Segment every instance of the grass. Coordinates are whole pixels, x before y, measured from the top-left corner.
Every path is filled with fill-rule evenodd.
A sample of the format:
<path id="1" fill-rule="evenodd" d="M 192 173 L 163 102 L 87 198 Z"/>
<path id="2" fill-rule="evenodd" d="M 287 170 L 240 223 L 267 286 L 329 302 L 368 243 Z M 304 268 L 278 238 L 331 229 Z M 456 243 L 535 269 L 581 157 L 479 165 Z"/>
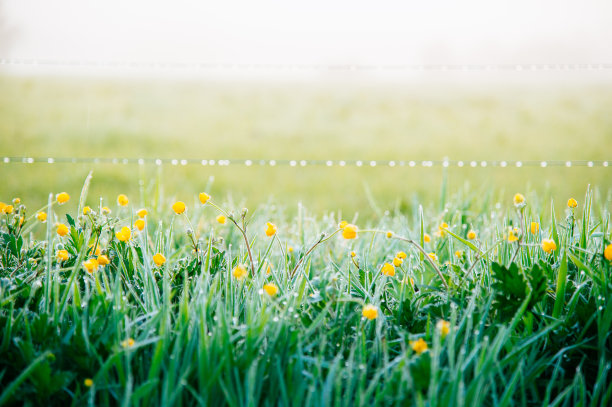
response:
<path id="1" fill-rule="evenodd" d="M 388 85 L 269 83 L 242 83 L 178 80 L 34 77 L 0 76 L 0 140 L 3 155 L 166 158 L 427 160 L 431 159 L 496 160 L 610 160 L 605 147 L 612 136 L 612 89 L 608 84 L 580 85 L 520 85 L 501 87 L 434 86 L 414 84 Z M 438 199 L 444 177 L 442 169 L 373 168 L 328 168 L 164 167 L 159 174 L 156 167 L 93 165 L 0 164 L 0 198 L 20 196 L 35 205 L 44 205 L 48 190 L 77 192 L 90 170 L 95 172 L 91 193 L 112 200 L 119 189 L 133 196 L 140 191 L 139 183 L 165 185 L 167 194 L 178 197 L 204 187 L 213 176 L 212 192 L 219 197 L 230 194 L 252 207 L 272 201 L 293 211 L 298 200 L 314 211 L 341 210 L 348 214 L 378 215 L 371 204 L 374 199 L 382 210 L 412 206 L 416 199 Z M 468 182 L 473 189 L 503 186 L 505 194 L 517 190 L 536 190 L 542 198 L 559 200 L 581 193 L 587 183 L 602 188 L 605 195 L 610 184 L 609 169 L 523 168 L 519 169 L 455 168 L 445 176 L 449 191 L 458 191 Z"/>
<path id="2" fill-rule="evenodd" d="M 166 196 L 144 193 L 126 206 L 111 205 L 112 214 L 104 214 L 96 196 L 87 198 L 87 182 L 76 211 L 50 198 L 44 224 L 18 203 L 2 217 L 0 247 L 0 405 L 368 405 L 555 405 L 609 405 L 612 398 L 610 371 L 612 363 L 612 255 L 609 200 L 588 191 L 577 207 L 552 210 L 550 202 L 528 193 L 525 204 L 513 205 L 513 194 L 507 194 L 498 206 L 495 192 L 463 190 L 449 198 L 441 211 L 439 203 L 381 214 L 380 218 L 358 221 L 358 239 L 348 239 L 350 227 L 338 228 L 342 218 L 332 211 L 322 216 L 303 207 L 291 215 L 283 205 L 263 205 L 249 212 L 229 200 L 212 199 L 202 205 L 193 191 L 185 212 L 177 216 Z M 97 245 L 111 262 L 87 273 L 82 262 L 95 257 Z M 147 205 L 146 226 L 141 232 L 133 227 L 137 208 Z M 400 256 L 407 255 L 387 276 L 381 273 L 382 266 Z M 55 221 L 69 225 L 70 232 L 63 237 L 56 234 Z M 376 318 L 363 318 L 365 305 L 376 307 Z M 266 221 L 277 225 L 276 234 L 266 236 Z M 129 239 L 116 233 L 125 225 L 133 231 Z M 154 254 L 163 253 L 167 262 L 157 266 L 153 259 Z M 542 240 L 553 239 L 556 246 L 546 253 Z M 55 252 L 66 249 L 69 258 L 60 262 Z M 271 296 L 263 287 L 272 283 L 279 291 Z M 219 213 L 229 216 L 226 225 L 215 221 Z M 86 203 L 95 211 L 79 216 Z M 234 272 L 243 263 L 247 277 Z M 468 230 L 474 230 L 477 237 L 468 240 Z M 510 231 L 519 239 L 509 242 Z M 540 226 L 531 233 L 531 222 Z"/>

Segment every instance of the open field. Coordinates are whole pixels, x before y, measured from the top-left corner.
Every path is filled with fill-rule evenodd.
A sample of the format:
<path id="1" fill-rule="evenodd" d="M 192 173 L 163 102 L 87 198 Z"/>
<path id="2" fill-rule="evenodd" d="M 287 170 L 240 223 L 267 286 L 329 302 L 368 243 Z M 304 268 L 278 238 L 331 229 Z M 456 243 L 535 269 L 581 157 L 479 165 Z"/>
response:
<path id="1" fill-rule="evenodd" d="M 581 160 L 611 160 L 608 146 L 612 141 L 612 85 L 521 85 L 489 87 L 435 86 L 414 84 L 382 85 L 283 83 L 241 83 L 156 79 L 137 80 L 3 76 L 0 80 L 0 141 L 2 155 L 56 156 L 238 159 L 437 160 L 447 157 L 458 160 Z M 48 191 L 66 190 L 77 195 L 87 174 L 93 169 L 92 194 L 112 199 L 117 188 L 133 196 L 141 196 L 139 182 L 150 191 L 161 185 L 165 195 L 180 198 L 194 189 L 202 189 L 214 175 L 211 191 L 217 196 L 231 195 L 237 201 L 253 207 L 270 199 L 294 212 L 298 200 L 314 211 L 341 210 L 348 214 L 373 215 L 376 206 L 382 210 L 411 206 L 415 198 L 439 201 L 444 177 L 442 168 L 323 168 L 165 167 L 160 171 L 154 167 L 95 165 L 0 164 L 0 198 L 22 197 L 35 206 L 45 205 Z M 570 168 L 449 169 L 447 176 L 448 192 L 457 192 L 469 183 L 473 190 L 494 188 L 498 195 L 518 190 L 532 191 L 542 198 L 561 200 L 570 195 L 582 194 L 588 183 L 595 187 L 606 197 L 612 180 L 609 169 Z"/>
<path id="2" fill-rule="evenodd" d="M 148 214 L 141 211 L 139 200 L 117 195 L 107 211 L 85 187 L 82 197 L 59 194 L 36 215 L 27 201 L 4 202 L 0 223 L 0 405 L 234 405 L 335 405 L 339 406 L 412 405 L 446 406 L 573 405 L 609 406 L 612 400 L 612 242 L 609 202 L 589 195 L 557 205 L 557 217 L 547 201 L 535 196 L 505 195 L 497 205 L 489 196 L 467 190 L 448 198 L 446 211 L 428 205 L 423 212 L 406 210 L 349 225 L 336 215 L 319 216 L 303 208 L 292 217 L 284 206 L 271 203 L 247 212 L 229 202 L 191 191 L 186 210 L 183 203 L 146 197 Z"/>

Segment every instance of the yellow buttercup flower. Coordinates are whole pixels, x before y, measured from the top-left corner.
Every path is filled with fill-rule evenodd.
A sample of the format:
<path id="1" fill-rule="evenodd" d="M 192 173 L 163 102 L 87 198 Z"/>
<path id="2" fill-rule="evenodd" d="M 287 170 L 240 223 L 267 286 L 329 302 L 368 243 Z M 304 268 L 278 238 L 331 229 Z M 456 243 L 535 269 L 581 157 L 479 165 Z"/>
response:
<path id="1" fill-rule="evenodd" d="M 21 203 L 21 199 L 18 197 L 17 197 L 13 199 L 13 204 L 15 205 L 19 205 Z"/>
<path id="2" fill-rule="evenodd" d="M 525 203 L 525 197 L 521 194 L 519 193 L 515 194 L 515 195 L 513 199 L 514 203 L 515 206 L 519 206 Z"/>
<path id="3" fill-rule="evenodd" d="M 3 211 L 5 214 L 9 214 L 13 213 L 14 209 L 13 205 L 5 205 L 3 209 Z"/>
<path id="4" fill-rule="evenodd" d="M 396 254 L 396 257 L 401 259 L 405 259 L 407 258 L 407 254 L 405 252 L 401 251 Z"/>
<path id="5" fill-rule="evenodd" d="M 241 280 L 245 278 L 248 274 L 248 273 L 246 269 L 243 265 L 238 265 L 233 269 L 232 273 L 235 278 L 240 281 Z"/>
<path id="6" fill-rule="evenodd" d="M 356 254 L 357 255 L 355 251 L 351 251 L 350 256 L 354 258 L 355 256 L 356 258 Z"/>
<path id="7" fill-rule="evenodd" d="M 109 258 L 105 255 L 100 255 L 97 257 L 97 261 L 100 266 L 104 266 L 109 264 L 110 262 Z"/>
<path id="8" fill-rule="evenodd" d="M 225 224 L 226 222 L 226 217 L 223 215 L 219 215 L 216 217 L 216 221 L 221 224 Z"/>
<path id="9" fill-rule="evenodd" d="M 128 197 L 124 194 L 120 194 L 117 198 L 117 203 L 121 206 L 127 206 L 129 202 L 129 201 Z"/>
<path id="10" fill-rule="evenodd" d="M 140 218 L 134 222 L 134 226 L 139 230 L 141 231 L 143 230 L 145 226 L 145 222 L 144 219 Z"/>
<path id="11" fill-rule="evenodd" d="M 393 233 L 392 231 L 388 231 L 387 233 L 386 231 L 386 236 L 387 238 L 391 238 L 393 237 Z"/>
<path id="12" fill-rule="evenodd" d="M 403 261 L 401 258 L 397 257 L 396 256 L 393 260 L 393 265 L 396 267 L 400 267 L 402 265 Z"/>
<path id="13" fill-rule="evenodd" d="M 539 230 L 539 223 L 535 222 L 531 222 L 530 226 L 530 230 L 531 234 L 537 234 Z"/>
<path id="14" fill-rule="evenodd" d="M 381 269 L 381 273 L 384 275 L 391 277 L 393 277 L 395 274 L 395 268 L 392 264 L 388 263 L 384 263 Z"/>
<path id="15" fill-rule="evenodd" d="M 275 296 L 278 292 L 279 290 L 277 286 L 273 283 L 268 283 L 263 286 L 264 291 L 270 296 Z"/>
<path id="16" fill-rule="evenodd" d="M 38 212 L 36 215 L 36 217 L 40 222 L 45 223 L 47 219 L 47 213 L 43 212 Z"/>
<path id="17" fill-rule="evenodd" d="M 87 215 L 91 213 L 91 208 L 89 206 L 85 206 L 82 211 L 83 215 Z"/>
<path id="18" fill-rule="evenodd" d="M 177 214 L 181 214 L 186 211 L 186 206 L 184 202 L 180 201 L 176 201 L 172 206 L 172 210 Z"/>
<path id="19" fill-rule="evenodd" d="M 204 192 L 200 192 L 202 193 L 199 193 L 199 199 L 202 204 L 206 204 L 211 197 L 211 196 Z"/>
<path id="20" fill-rule="evenodd" d="M 357 233 L 358 229 L 356 225 L 350 224 L 346 224 L 342 230 L 342 237 L 346 239 L 354 239 L 357 237 Z"/>
<path id="21" fill-rule="evenodd" d="M 431 237 L 428 233 L 424 234 L 423 239 L 425 243 L 429 243 L 431 241 Z"/>
<path id="22" fill-rule="evenodd" d="M 101 249 L 99 245 L 97 245 L 94 252 L 91 254 L 93 254 L 97 256 L 101 254 Z M 94 243 L 93 243 L 88 246 L 89 248 L 93 248 L 94 247 Z"/>
<path id="23" fill-rule="evenodd" d="M 106 206 L 105 205 L 102 209 L 102 214 L 107 215 L 111 214 L 111 212 L 112 212 L 110 208 Z"/>
<path id="24" fill-rule="evenodd" d="M 368 320 L 372 320 L 376 319 L 378 315 L 378 311 L 377 307 L 371 304 L 370 304 L 363 306 L 362 313 L 363 317 L 367 318 Z"/>
<path id="25" fill-rule="evenodd" d="M 4 208 L 8 205 L 6 203 L 2 202 L 0 202 L 0 212 L 4 212 Z"/>
<path id="26" fill-rule="evenodd" d="M 426 351 L 427 351 L 428 347 L 426 342 L 421 338 L 420 338 L 416 341 L 410 341 L 410 345 L 413 350 L 414 351 L 418 354 L 420 354 Z"/>
<path id="27" fill-rule="evenodd" d="M 56 199 L 59 204 L 63 204 L 69 201 L 70 199 L 70 198 L 69 194 L 65 192 L 62 192 L 56 195 Z"/>
<path id="28" fill-rule="evenodd" d="M 68 260 L 69 256 L 69 254 L 67 250 L 57 250 L 56 253 L 57 260 L 64 261 Z"/>
<path id="29" fill-rule="evenodd" d="M 550 253 L 555 250 L 557 249 L 557 247 L 555 241 L 551 239 L 542 239 L 542 248 L 546 253 Z"/>
<path id="30" fill-rule="evenodd" d="M 120 231 L 116 233 L 116 238 L 120 241 L 124 242 L 130 240 L 131 238 L 131 230 L 129 227 L 125 226 L 120 230 Z"/>
<path id="31" fill-rule="evenodd" d="M 611 261 L 612 261 L 612 244 L 610 244 L 605 248 L 604 252 L 604 256 L 606 260 Z"/>
<path id="32" fill-rule="evenodd" d="M 70 231 L 68 227 L 64 224 L 58 224 L 57 227 L 57 234 L 60 236 L 66 236 L 69 232 Z"/>
<path id="33" fill-rule="evenodd" d="M 450 331 L 450 323 L 447 321 L 443 320 L 439 320 L 436 325 L 436 327 L 442 338 L 446 337 Z"/>
<path id="34" fill-rule="evenodd" d="M 84 261 L 82 264 L 83 266 L 90 274 L 97 270 L 99 266 L 98 261 L 95 259 L 91 259 Z"/>
<path id="35" fill-rule="evenodd" d="M 439 261 L 437 256 L 434 252 L 429 252 L 431 253 L 428 253 L 429 258 L 435 262 Z"/>
<path id="36" fill-rule="evenodd" d="M 84 381 L 84 385 L 87 387 L 92 387 L 94 383 L 92 379 L 90 378 L 86 378 Z"/>
<path id="37" fill-rule="evenodd" d="M 341 221 L 338 226 L 341 230 L 342 229 L 349 224 L 348 223 L 347 221 Z"/>
<path id="38" fill-rule="evenodd" d="M 456 250 L 458 251 L 454 251 L 456 252 L 454 253 L 457 258 L 462 258 L 463 254 L 463 251 L 459 250 Z"/>
<path id="39" fill-rule="evenodd" d="M 129 338 L 121 342 L 121 346 L 124 348 L 129 348 L 134 346 L 135 342 L 133 338 Z"/>
<path id="40" fill-rule="evenodd" d="M 508 242 L 512 243 L 518 241 L 519 239 L 515 234 L 513 230 L 510 230 L 508 234 L 508 239 L 507 237 Z"/>
<path id="41" fill-rule="evenodd" d="M 266 225 L 265 234 L 269 237 L 273 236 L 276 232 L 277 231 L 277 227 L 272 223 L 271 222 L 267 222 Z"/>
<path id="42" fill-rule="evenodd" d="M 467 237 L 469 240 L 473 240 L 476 239 L 476 232 L 474 230 L 470 230 L 467 235 Z"/>
<path id="43" fill-rule="evenodd" d="M 574 198 L 570 198 L 567 203 L 568 207 L 574 209 L 572 208 L 576 208 L 578 204 L 576 200 Z"/>
<path id="44" fill-rule="evenodd" d="M 137 211 L 138 218 L 145 218 L 148 214 L 148 213 L 147 209 L 143 208 L 142 208 Z"/>
<path id="45" fill-rule="evenodd" d="M 163 265 L 166 261 L 166 259 L 164 255 L 160 253 L 156 253 L 153 257 L 153 260 L 156 265 L 159 266 Z"/>
<path id="46" fill-rule="evenodd" d="M 446 228 L 447 230 L 449 226 L 446 222 L 442 222 L 439 226 L 438 228 L 439 230 L 439 235 L 443 237 L 444 236 L 446 235 Z"/>

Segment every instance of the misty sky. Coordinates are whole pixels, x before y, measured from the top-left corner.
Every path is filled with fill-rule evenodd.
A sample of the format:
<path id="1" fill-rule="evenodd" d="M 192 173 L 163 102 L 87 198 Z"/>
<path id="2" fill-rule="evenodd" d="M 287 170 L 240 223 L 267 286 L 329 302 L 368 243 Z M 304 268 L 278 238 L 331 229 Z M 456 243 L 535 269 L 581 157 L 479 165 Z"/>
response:
<path id="1" fill-rule="evenodd" d="M 468 1 L 319 1 L 174 1 L 140 0 L 68 1 L 1 0 L 4 23 L 11 34 L 10 47 L 0 57 L 9 58 L 76 59 L 102 61 L 126 60 L 130 61 L 257 64 L 398 64 L 606 63 L 612 62 L 612 0 L 503 1 L 480 0 Z"/>

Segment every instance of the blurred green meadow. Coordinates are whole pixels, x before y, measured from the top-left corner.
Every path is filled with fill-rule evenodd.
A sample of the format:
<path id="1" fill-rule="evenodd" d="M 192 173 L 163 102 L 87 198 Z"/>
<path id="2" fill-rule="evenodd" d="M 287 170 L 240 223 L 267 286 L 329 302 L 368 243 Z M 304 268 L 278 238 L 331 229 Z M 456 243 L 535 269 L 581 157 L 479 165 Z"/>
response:
<path id="1" fill-rule="evenodd" d="M 611 160 L 612 138 L 612 84 L 592 84 L 485 86 L 408 84 L 344 84 L 194 80 L 49 77 L 0 75 L 0 143 L 2 156 L 157 158 L 198 159 L 440 160 L 446 157 L 452 160 Z M 445 195 L 469 188 L 496 200 L 518 191 L 563 203 L 569 196 L 582 197 L 589 183 L 609 206 L 612 168 L 449 168 L 445 174 L 442 168 L 376 167 L 269 167 L 233 165 L 227 167 L 84 164 L 0 164 L 0 200 L 7 201 L 18 195 L 32 208 L 46 204 L 49 192 L 65 191 L 78 196 L 85 177 L 93 169 L 90 197 L 102 196 L 114 202 L 118 190 L 133 198 L 151 196 L 151 192 L 191 202 L 206 187 L 212 195 L 230 198 L 236 205 L 252 207 L 268 202 L 294 210 L 298 201 L 316 212 L 341 211 L 349 217 L 357 212 L 362 216 L 411 206 L 416 199 L 442 202 Z"/>

